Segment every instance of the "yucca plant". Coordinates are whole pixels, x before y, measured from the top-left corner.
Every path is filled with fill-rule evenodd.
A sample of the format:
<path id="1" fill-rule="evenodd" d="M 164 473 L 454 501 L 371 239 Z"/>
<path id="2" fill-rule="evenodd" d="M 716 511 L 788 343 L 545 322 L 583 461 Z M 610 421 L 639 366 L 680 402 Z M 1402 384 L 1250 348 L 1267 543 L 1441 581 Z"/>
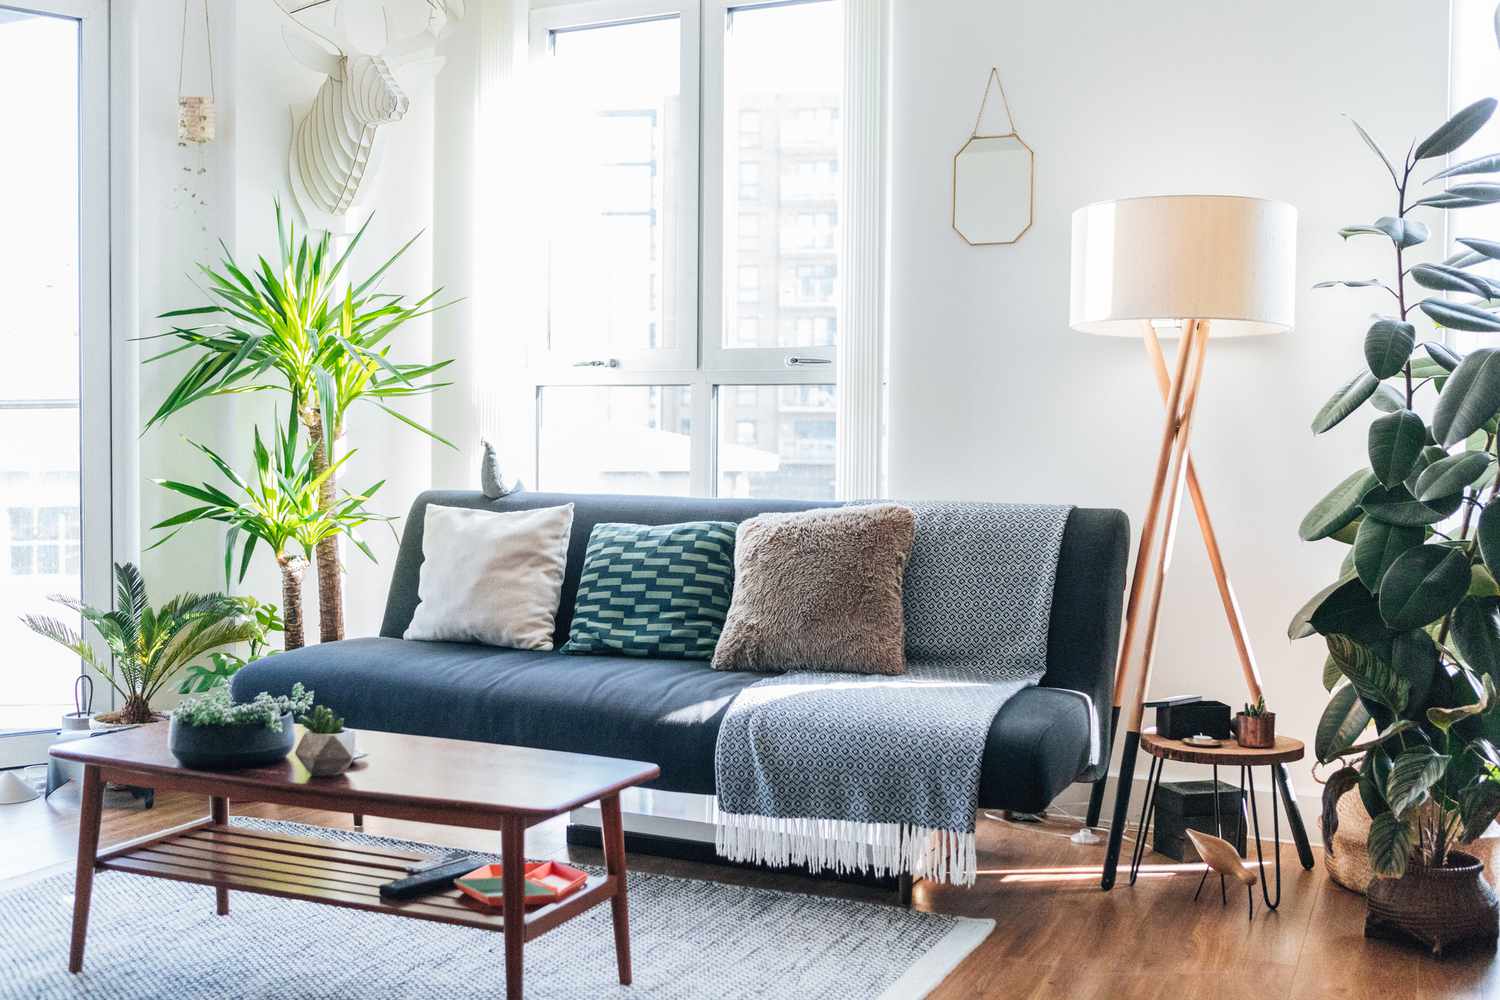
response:
<path id="1" fill-rule="evenodd" d="M 101 716 L 101 720 L 132 724 L 152 722 L 151 700 L 179 669 L 210 651 L 253 638 L 259 628 L 237 600 L 220 593 L 179 595 L 153 610 L 144 580 L 137 566 L 129 563 L 115 565 L 116 608 L 104 612 L 61 594 L 50 599 L 78 613 L 96 631 L 111 655 L 102 661 L 82 634 L 55 618 L 28 614 L 21 619 L 29 628 L 71 650 L 112 686 L 124 702 L 120 712 Z"/>
<path id="2" fill-rule="evenodd" d="M 357 532 L 366 523 L 391 519 L 368 511 L 364 505 L 384 485 L 382 480 L 359 494 L 346 492 L 327 503 L 322 498 L 323 487 L 354 452 L 347 453 L 322 469 L 316 468 L 312 449 L 300 449 L 296 415 L 283 427 L 278 419 L 273 449 L 268 449 L 257 426 L 254 432 L 254 474 L 243 479 L 222 457 L 206 446 L 193 442 L 240 495 L 239 500 L 208 482 L 195 485 L 169 480 L 155 480 L 156 484 L 200 503 L 152 526 L 156 529 L 177 529 L 153 545 L 165 544 L 185 524 L 211 520 L 228 525 L 224 546 L 226 587 L 232 575 L 238 551 L 239 580 L 243 580 L 257 546 L 264 543 L 278 563 L 282 580 L 282 624 L 285 650 L 297 649 L 305 643 L 301 606 L 302 578 L 316 547 L 327 539 L 344 533 L 372 562 L 375 556 Z"/>
<path id="3" fill-rule="evenodd" d="M 435 311 L 441 288 L 410 303 L 403 296 L 376 291 L 380 280 L 421 234 L 412 238 L 363 280 L 336 285 L 369 226 L 369 218 L 336 257 L 327 232 L 315 239 L 298 234 L 275 205 L 279 251 L 276 267 L 260 256 L 255 267 L 240 267 L 225 246 L 219 266 L 200 265 L 211 304 L 162 313 L 164 319 L 205 318 L 203 325 L 177 326 L 157 337 L 176 339 L 177 346 L 147 359 L 148 363 L 188 350 L 198 355 L 147 422 L 148 429 L 205 397 L 269 389 L 288 392 L 309 444 L 313 473 L 322 475 L 318 505 L 331 509 L 340 503 L 336 484 L 337 454 L 346 412 L 359 401 L 369 402 L 401 422 L 451 446 L 450 442 L 387 405 L 390 400 L 431 391 L 450 384 L 429 378 L 452 362 L 445 360 L 427 364 L 392 361 L 389 338 L 406 323 Z M 339 640 L 344 634 L 339 532 L 335 529 L 316 545 L 321 640 Z"/>

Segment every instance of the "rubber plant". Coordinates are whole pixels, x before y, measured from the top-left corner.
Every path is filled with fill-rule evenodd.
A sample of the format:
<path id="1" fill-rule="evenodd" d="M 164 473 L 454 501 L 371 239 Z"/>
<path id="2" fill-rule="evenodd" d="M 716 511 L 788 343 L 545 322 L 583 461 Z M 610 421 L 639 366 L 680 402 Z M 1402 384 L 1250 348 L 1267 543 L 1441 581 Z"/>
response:
<path id="1" fill-rule="evenodd" d="M 243 580 L 257 546 L 263 542 L 276 560 L 282 579 L 281 625 L 286 651 L 302 647 L 305 641 L 302 614 L 302 577 L 318 544 L 343 533 L 373 562 L 374 555 L 357 530 L 370 521 L 387 521 L 391 518 L 370 512 L 364 505 L 384 485 L 382 480 L 359 494 L 346 492 L 329 502 L 323 496 L 323 487 L 354 452 L 349 452 L 319 470 L 315 465 L 313 449 L 300 449 L 296 413 L 283 427 L 279 419 L 272 449 L 267 447 L 257 426 L 253 435 L 254 474 L 243 478 L 222 457 L 204 445 L 189 441 L 207 458 L 240 494 L 239 499 L 207 481 L 198 485 L 169 480 L 154 482 L 199 504 L 154 524 L 153 529 L 175 529 L 151 547 L 166 543 L 184 525 L 208 520 L 228 525 L 224 546 L 224 567 L 227 587 L 238 555 L 239 579 Z"/>
<path id="2" fill-rule="evenodd" d="M 452 362 L 412 363 L 392 360 L 390 338 L 405 325 L 442 307 L 436 300 L 441 288 L 410 302 L 403 296 L 379 291 L 380 280 L 421 234 L 413 237 L 366 277 L 337 286 L 370 223 L 368 218 L 336 256 L 331 235 L 300 236 L 275 204 L 279 256 L 274 267 L 262 256 L 253 267 L 241 267 L 225 247 L 218 267 L 199 264 L 211 303 L 162 313 L 164 319 L 202 318 L 201 325 L 178 326 L 154 337 L 177 340 L 176 346 L 147 359 L 147 364 L 186 351 L 198 355 L 148 420 L 148 429 L 204 398 L 267 389 L 289 392 L 311 450 L 313 471 L 324 476 L 318 500 L 323 508 L 339 504 L 336 472 L 344 419 L 351 406 L 364 402 L 451 447 L 451 443 L 387 404 L 392 401 L 449 385 L 429 378 Z M 345 636 L 338 531 L 323 538 L 316 547 L 321 641 L 335 641 Z"/>
<path id="3" fill-rule="evenodd" d="M 1387 276 L 1322 282 L 1318 286 L 1357 289 L 1384 304 L 1364 334 L 1364 365 L 1316 412 L 1311 430 L 1324 434 L 1369 404 L 1378 413 L 1367 427 L 1368 466 L 1351 472 L 1311 509 L 1299 526 L 1302 540 L 1335 539 L 1348 547 L 1338 579 L 1309 600 L 1289 625 L 1291 638 L 1322 634 L 1329 650 L 1322 678 L 1331 695 L 1314 740 L 1319 761 L 1345 763 L 1327 789 L 1333 798 L 1356 787 L 1372 821 L 1367 843 L 1376 875 L 1399 878 L 1413 861 L 1432 868 L 1446 863 L 1451 849 L 1480 835 L 1500 810 L 1500 706 L 1494 687 L 1500 676 L 1500 589 L 1491 568 L 1500 566 L 1500 432 L 1500 348 L 1479 347 L 1462 356 L 1440 340 L 1442 330 L 1500 334 L 1500 287 L 1476 268 L 1500 257 L 1500 242 L 1460 237 L 1461 251 L 1440 262 L 1411 262 L 1408 255 L 1429 240 L 1430 230 L 1414 213 L 1500 203 L 1500 184 L 1468 178 L 1500 172 L 1500 154 L 1479 157 L 1439 170 L 1438 161 L 1462 148 L 1492 116 L 1497 101 L 1487 98 L 1466 107 L 1394 163 L 1356 122 L 1359 135 L 1381 161 L 1394 186 L 1394 214 L 1340 230 L 1341 236 L 1388 242 L 1393 262 Z"/>
<path id="4" fill-rule="evenodd" d="M 29 628 L 76 653 L 86 665 L 107 681 L 123 701 L 120 711 L 99 716 L 101 721 L 135 725 L 154 721 L 151 701 L 172 676 L 197 657 L 232 644 L 249 641 L 260 632 L 240 601 L 222 594 L 181 594 L 153 609 L 144 579 L 136 565 L 127 563 L 114 565 L 116 593 L 112 610 L 100 610 L 59 594 L 50 599 L 78 613 L 98 634 L 110 656 L 101 658 L 80 632 L 56 618 L 28 614 L 21 619 Z"/>

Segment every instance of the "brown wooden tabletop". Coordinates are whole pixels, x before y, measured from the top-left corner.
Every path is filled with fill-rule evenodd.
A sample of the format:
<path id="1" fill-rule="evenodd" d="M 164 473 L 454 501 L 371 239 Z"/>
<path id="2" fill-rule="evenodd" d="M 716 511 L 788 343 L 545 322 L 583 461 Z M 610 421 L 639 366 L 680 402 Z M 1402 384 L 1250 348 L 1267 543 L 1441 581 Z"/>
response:
<path id="1" fill-rule="evenodd" d="M 1223 741 L 1220 747 L 1196 747 L 1179 740 L 1167 739 L 1158 735 L 1154 729 L 1148 729 L 1140 736 L 1140 748 L 1150 755 L 1168 760 L 1199 764 L 1231 766 L 1257 766 L 1287 763 L 1302 759 L 1306 748 L 1301 741 L 1286 736 L 1278 736 L 1273 747 L 1261 749 L 1241 747 L 1231 738 Z"/>
<path id="2" fill-rule="evenodd" d="M 367 754 L 341 776 L 314 779 L 293 755 L 269 766 L 233 771 L 196 770 L 182 766 L 167 748 L 167 722 L 61 744 L 51 752 L 61 759 L 166 778 L 178 786 L 194 778 L 220 787 L 216 794 L 232 798 L 253 798 L 274 791 L 277 801 L 305 794 L 307 798 L 336 798 L 348 811 L 383 816 L 393 807 L 432 809 L 450 807 L 482 816 L 518 815 L 546 819 L 659 776 L 656 764 L 581 754 L 364 730 L 357 732 L 358 750 Z"/>

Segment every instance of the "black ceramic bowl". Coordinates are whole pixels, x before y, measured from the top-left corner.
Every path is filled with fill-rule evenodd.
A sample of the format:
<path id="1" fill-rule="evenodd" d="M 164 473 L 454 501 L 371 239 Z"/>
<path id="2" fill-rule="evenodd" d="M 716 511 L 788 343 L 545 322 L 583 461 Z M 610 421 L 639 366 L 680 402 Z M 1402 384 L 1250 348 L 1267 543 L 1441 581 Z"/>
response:
<path id="1" fill-rule="evenodd" d="M 290 711 L 282 717 L 279 732 L 263 725 L 215 726 L 182 725 L 174 715 L 169 724 L 169 747 L 173 755 L 186 767 L 210 770 L 231 770 L 273 764 L 291 752 L 295 739 L 294 716 Z"/>

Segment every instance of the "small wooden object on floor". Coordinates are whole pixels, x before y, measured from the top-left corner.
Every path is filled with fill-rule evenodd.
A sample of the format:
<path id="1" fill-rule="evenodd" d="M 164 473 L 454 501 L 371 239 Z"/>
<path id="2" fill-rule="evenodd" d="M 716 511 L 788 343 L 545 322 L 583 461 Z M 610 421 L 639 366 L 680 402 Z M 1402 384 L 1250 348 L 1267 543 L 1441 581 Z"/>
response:
<path id="1" fill-rule="evenodd" d="M 1187 835 L 1208 868 L 1220 874 L 1234 879 L 1246 887 L 1249 918 L 1253 920 L 1253 887 L 1258 881 L 1257 875 L 1242 863 L 1238 852 L 1234 846 L 1220 837 L 1189 829 Z M 1201 892 L 1202 880 L 1197 891 Z"/>
<path id="2" fill-rule="evenodd" d="M 630 983 L 626 869 L 618 796 L 621 790 L 654 779 L 661 771 L 653 764 L 576 754 L 376 732 L 360 733 L 369 757 L 338 777 L 314 779 L 293 755 L 268 766 L 228 772 L 198 771 L 181 766 L 168 750 L 164 723 L 57 746 L 54 755 L 85 765 L 69 971 L 81 971 L 95 869 L 110 870 L 214 886 L 218 913 L 227 914 L 230 889 L 499 931 L 505 938 L 507 998 L 521 1000 L 524 943 L 607 900 L 611 903 L 620 982 Z M 411 864 L 426 859 L 415 854 L 227 826 L 228 802 L 236 797 L 274 804 L 499 831 L 505 886 L 503 914 L 475 902 L 456 889 L 408 901 L 382 900 L 378 886 L 406 874 Z M 526 829 L 595 801 L 601 803 L 607 874 L 590 877 L 584 887 L 556 902 L 527 911 L 523 903 Z M 102 791 L 105 781 L 204 795 L 210 798 L 210 816 L 98 852 Z"/>

